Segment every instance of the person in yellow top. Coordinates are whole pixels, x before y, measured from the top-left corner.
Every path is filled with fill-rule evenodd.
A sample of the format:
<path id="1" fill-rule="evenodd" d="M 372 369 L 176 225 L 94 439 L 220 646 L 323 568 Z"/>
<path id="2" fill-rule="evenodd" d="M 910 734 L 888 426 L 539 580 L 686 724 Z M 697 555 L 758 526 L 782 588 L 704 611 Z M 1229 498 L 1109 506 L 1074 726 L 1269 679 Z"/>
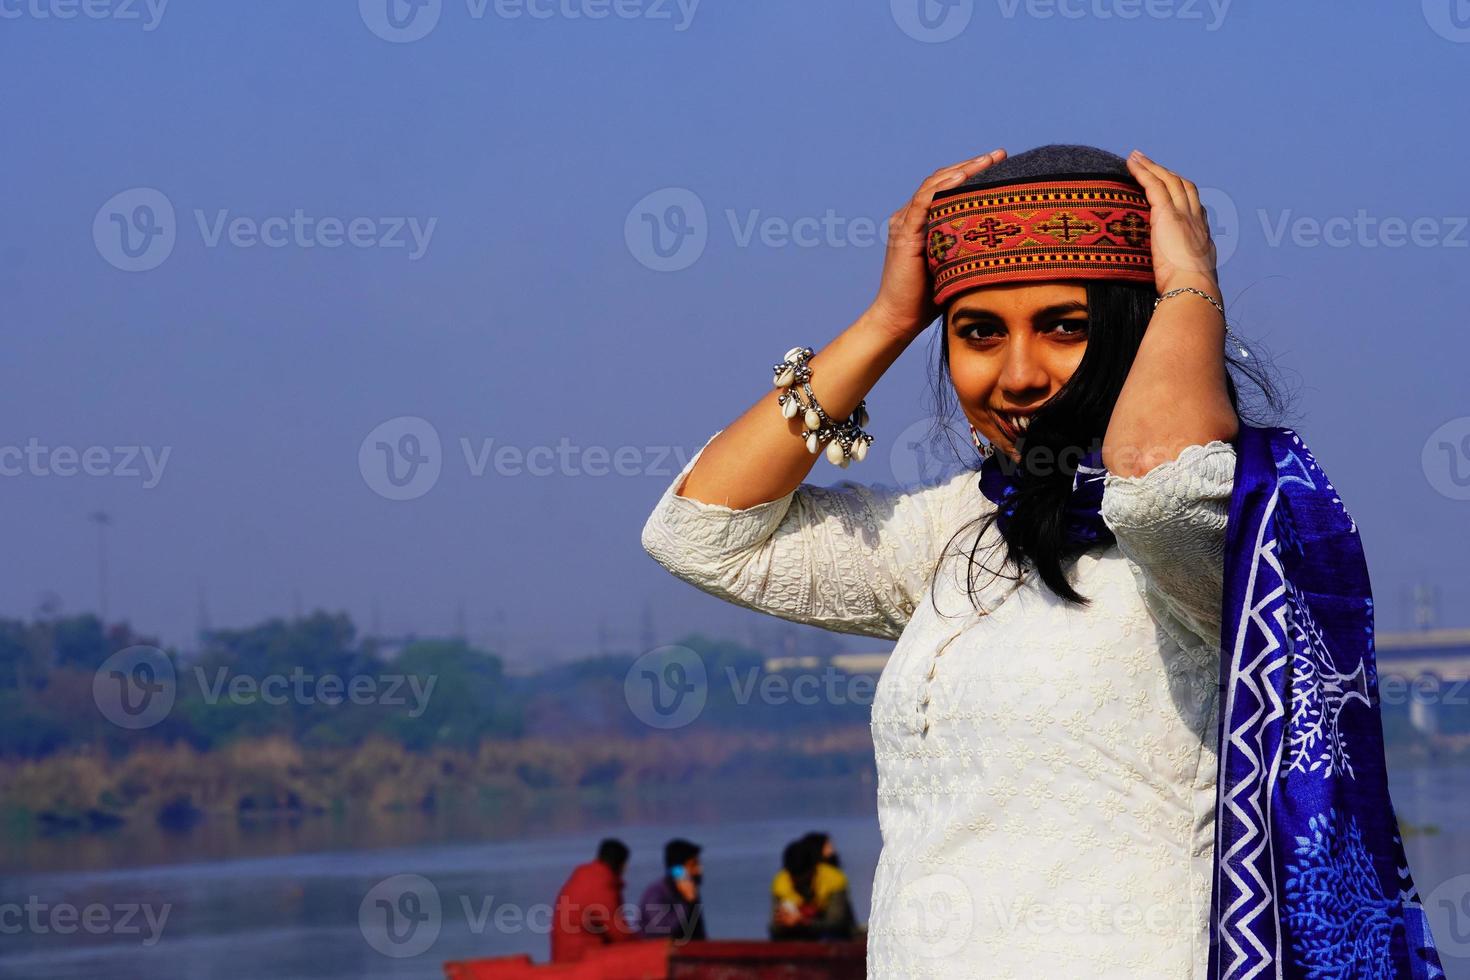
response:
<path id="1" fill-rule="evenodd" d="M 787 846 L 783 854 L 783 866 L 772 881 L 772 917 L 769 930 L 772 940 L 843 940 L 853 938 L 857 931 L 849 894 L 847 877 L 841 869 L 830 837 L 820 832 L 813 832 Z"/>

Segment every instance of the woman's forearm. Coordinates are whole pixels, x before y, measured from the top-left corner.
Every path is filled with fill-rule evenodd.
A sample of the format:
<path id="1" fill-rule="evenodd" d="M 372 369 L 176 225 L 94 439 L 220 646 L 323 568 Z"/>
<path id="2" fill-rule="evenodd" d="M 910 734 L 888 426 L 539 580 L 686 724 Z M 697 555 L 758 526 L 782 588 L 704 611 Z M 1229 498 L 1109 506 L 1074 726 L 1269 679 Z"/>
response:
<path id="1" fill-rule="evenodd" d="M 806 431 L 801 413 L 791 419 L 784 418 L 777 402 L 780 390 L 770 385 L 754 405 L 723 429 L 704 449 L 676 495 L 739 510 L 782 497 L 798 487 L 824 452 L 809 453 L 804 438 Z M 808 361 L 812 374 L 810 384 L 823 410 L 835 421 L 847 418 L 914 337 L 892 327 L 870 308 Z"/>
<path id="2" fill-rule="evenodd" d="M 1118 397 L 1108 425 L 1102 450 L 1104 465 L 1110 472 L 1124 476 L 1140 476 L 1163 462 L 1176 458 L 1184 447 L 1218 439 L 1227 441 L 1235 437 L 1239 424 L 1228 397 L 1224 351 L 1225 324 L 1216 310 L 1203 299 L 1186 293 L 1162 302 L 1150 321 L 1130 371 Z M 1197 285 L 1218 299 L 1220 290 L 1212 278 L 1200 277 L 1174 284 Z"/>

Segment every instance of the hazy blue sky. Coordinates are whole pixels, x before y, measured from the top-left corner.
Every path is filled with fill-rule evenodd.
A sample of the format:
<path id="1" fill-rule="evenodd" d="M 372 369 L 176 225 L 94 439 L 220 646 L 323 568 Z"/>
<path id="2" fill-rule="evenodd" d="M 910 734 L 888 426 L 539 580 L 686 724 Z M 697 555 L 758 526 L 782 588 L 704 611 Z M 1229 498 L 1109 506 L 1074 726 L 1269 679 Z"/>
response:
<path id="1" fill-rule="evenodd" d="M 873 229 L 936 167 L 1004 144 L 1013 153 L 1049 141 L 1141 149 L 1211 190 L 1226 259 L 1220 273 L 1237 331 L 1265 343 L 1300 394 L 1294 418 L 1362 528 L 1385 629 L 1403 628 L 1412 583 L 1439 582 L 1442 624 L 1470 625 L 1470 417 L 1466 160 L 1470 30 L 1462 0 L 1378 4 L 976 0 L 918 10 L 919 0 L 685 0 L 490 0 L 145 4 L 140 0 L 0 0 L 4 191 L 0 203 L 0 289 L 10 353 L 0 394 L 5 539 L 0 615 L 27 616 L 48 590 L 72 610 L 97 606 L 95 509 L 111 513 L 111 612 L 174 643 L 189 640 L 203 583 L 215 625 L 242 625 L 302 604 L 348 610 L 366 626 L 375 600 L 385 630 L 449 631 L 461 600 L 473 635 L 504 609 L 514 656 L 590 648 L 600 616 L 632 640 L 644 602 L 653 602 L 661 640 L 688 626 L 735 630 L 750 616 L 675 581 L 640 549 L 640 527 L 681 461 L 767 388 L 771 363 L 793 344 L 823 345 L 872 298 L 883 254 Z M 875 455 L 845 472 L 820 461 L 812 480 L 903 481 L 915 466 L 893 447 L 923 416 L 929 344 L 911 348 L 870 397 Z M 380 440 L 424 457 L 417 482 L 396 490 L 375 455 Z M 412 424 L 401 417 L 423 418 L 441 441 L 437 455 Z M 519 466 L 497 448 L 550 449 Z"/>

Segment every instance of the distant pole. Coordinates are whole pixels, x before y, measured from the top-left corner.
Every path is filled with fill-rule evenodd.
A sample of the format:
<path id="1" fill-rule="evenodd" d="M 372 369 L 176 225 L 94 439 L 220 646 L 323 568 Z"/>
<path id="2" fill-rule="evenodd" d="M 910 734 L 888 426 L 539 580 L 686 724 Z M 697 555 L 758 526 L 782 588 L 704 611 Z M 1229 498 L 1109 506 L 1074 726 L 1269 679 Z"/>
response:
<path id="1" fill-rule="evenodd" d="M 506 622 L 506 615 L 502 607 L 496 607 L 492 620 L 492 635 L 491 642 L 492 652 L 501 657 L 506 657 L 508 645 Z"/>
<path id="2" fill-rule="evenodd" d="M 640 644 L 643 651 L 652 650 L 657 644 L 657 632 L 654 622 L 654 616 L 652 604 L 649 600 L 645 599 L 642 610 Z"/>
<path id="3" fill-rule="evenodd" d="M 1437 590 L 1433 584 L 1420 582 L 1413 586 L 1413 616 L 1415 628 L 1419 630 L 1430 630 L 1436 625 L 1438 600 Z"/>
<path id="4" fill-rule="evenodd" d="M 100 618 L 105 629 L 108 618 L 107 587 L 107 563 L 106 532 L 112 521 L 111 517 L 106 511 L 98 510 L 89 514 L 88 519 L 98 525 L 98 580 L 99 598 L 98 605 Z"/>
<path id="5" fill-rule="evenodd" d="M 212 625 L 209 610 L 205 583 L 201 578 L 197 584 L 196 642 L 201 650 L 208 647 Z"/>

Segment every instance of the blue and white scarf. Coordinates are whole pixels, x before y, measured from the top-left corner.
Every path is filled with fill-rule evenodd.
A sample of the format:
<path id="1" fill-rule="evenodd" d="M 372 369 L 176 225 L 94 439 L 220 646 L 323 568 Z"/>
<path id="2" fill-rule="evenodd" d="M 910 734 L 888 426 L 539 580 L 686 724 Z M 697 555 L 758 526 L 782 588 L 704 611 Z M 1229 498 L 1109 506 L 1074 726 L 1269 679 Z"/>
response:
<path id="1" fill-rule="evenodd" d="M 1241 425 L 1225 543 L 1214 877 L 1212 891 L 1210 980 L 1281 978 L 1288 980 L 1439 980 L 1444 974 L 1407 862 L 1388 788 L 1374 647 L 1374 607 L 1366 562 L 1355 523 L 1302 439 L 1291 429 Z M 1068 516 L 1072 539 L 1092 543 L 1110 535 L 1100 517 L 1104 470 L 1097 450 L 1083 457 L 1074 481 Z M 981 491 L 998 506 L 997 520 L 1004 530 L 1016 479 L 996 453 L 981 466 Z"/>

